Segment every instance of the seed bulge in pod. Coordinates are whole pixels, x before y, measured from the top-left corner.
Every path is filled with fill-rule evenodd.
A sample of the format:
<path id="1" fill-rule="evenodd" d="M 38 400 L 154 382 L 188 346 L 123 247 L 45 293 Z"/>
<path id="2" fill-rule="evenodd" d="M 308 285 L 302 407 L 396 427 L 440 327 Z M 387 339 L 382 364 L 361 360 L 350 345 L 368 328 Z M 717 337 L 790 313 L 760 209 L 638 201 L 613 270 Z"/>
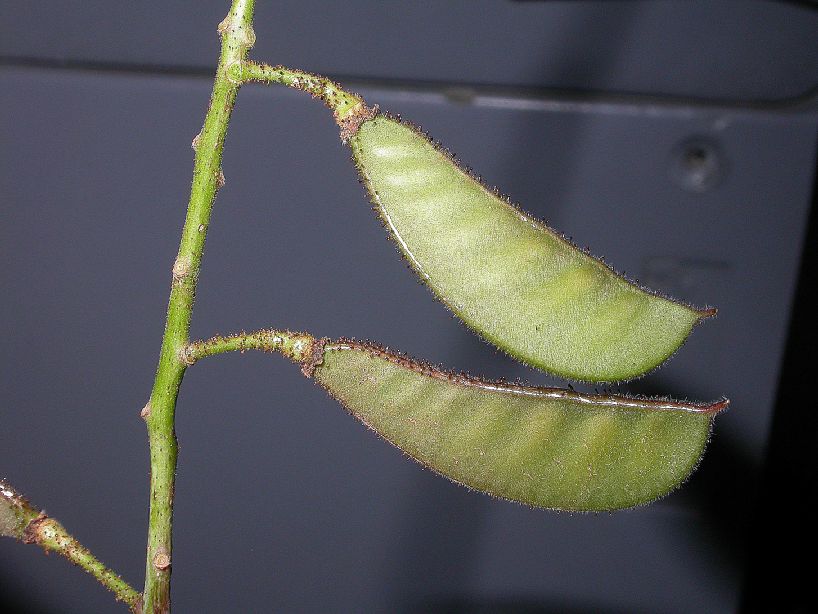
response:
<path id="1" fill-rule="evenodd" d="M 415 128 L 389 116 L 377 115 L 363 121 L 348 141 L 357 167 L 377 211 L 411 266 L 435 294 L 473 330 L 518 360 L 560 376 L 592 382 L 610 382 L 630 379 L 652 370 L 674 353 L 701 319 L 715 314 L 715 310 L 700 310 L 647 291 L 614 272 L 602 262 L 585 253 L 546 225 L 528 216 L 471 176 Z"/>
<path id="2" fill-rule="evenodd" d="M 714 415 L 727 406 L 726 399 L 712 404 L 681 403 L 667 400 L 605 395 L 589 395 L 567 390 L 495 383 L 457 374 L 448 373 L 369 344 L 342 340 L 316 342 L 306 372 L 365 424 L 417 461 L 454 481 L 488 494 L 539 507 L 579 511 L 602 511 L 631 507 L 652 501 L 677 487 L 696 467 L 708 440 Z"/>

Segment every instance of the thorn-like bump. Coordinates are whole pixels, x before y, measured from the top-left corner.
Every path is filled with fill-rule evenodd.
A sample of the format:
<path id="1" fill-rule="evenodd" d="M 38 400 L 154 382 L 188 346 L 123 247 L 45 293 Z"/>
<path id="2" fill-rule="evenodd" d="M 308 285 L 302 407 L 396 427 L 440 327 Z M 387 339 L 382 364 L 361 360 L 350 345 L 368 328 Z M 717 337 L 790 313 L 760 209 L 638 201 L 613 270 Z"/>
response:
<path id="1" fill-rule="evenodd" d="M 197 151 L 201 140 L 202 135 L 202 131 L 198 132 L 191 142 L 191 146 L 194 151 Z"/>
<path id="2" fill-rule="evenodd" d="M 255 44 L 256 40 L 256 36 L 254 30 L 250 24 L 243 28 L 244 36 L 244 44 L 247 49 L 252 48 Z"/>
<path id="3" fill-rule="evenodd" d="M 170 557 L 168 553 L 161 548 L 154 556 L 152 562 L 154 567 L 158 570 L 162 571 L 166 570 L 170 567 L 171 563 Z"/>
<path id="4" fill-rule="evenodd" d="M 232 24 L 231 15 L 229 12 L 228 15 L 218 24 L 217 28 L 217 32 L 220 36 L 224 36 L 225 33 Z"/>
<path id="5" fill-rule="evenodd" d="M 140 416 L 143 420 L 147 420 L 151 413 L 151 406 L 149 401 L 142 409 L 140 412 Z"/>
<path id="6" fill-rule="evenodd" d="M 180 284 L 190 273 L 191 269 L 191 262 L 189 258 L 180 256 L 175 260 L 172 270 L 173 283 Z"/>
<path id="7" fill-rule="evenodd" d="M 49 526 L 54 522 L 44 512 L 40 512 L 38 516 L 29 522 L 25 528 L 21 540 L 24 544 L 42 544 L 44 541 L 54 537 L 53 527 Z"/>
<path id="8" fill-rule="evenodd" d="M 220 167 L 217 172 L 216 175 L 216 185 L 217 189 L 221 189 L 225 184 L 225 177 L 223 171 L 224 170 Z"/>

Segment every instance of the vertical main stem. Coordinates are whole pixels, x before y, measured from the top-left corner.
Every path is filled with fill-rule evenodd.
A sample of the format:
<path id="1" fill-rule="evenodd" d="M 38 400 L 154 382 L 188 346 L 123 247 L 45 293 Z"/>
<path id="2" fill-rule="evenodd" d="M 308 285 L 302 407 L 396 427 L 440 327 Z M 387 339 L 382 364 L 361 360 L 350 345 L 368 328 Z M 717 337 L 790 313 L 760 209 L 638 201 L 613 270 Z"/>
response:
<path id="1" fill-rule="evenodd" d="M 146 613 L 164 613 L 170 611 L 170 584 L 172 541 L 172 514 L 177 457 L 177 444 L 174 426 L 176 400 L 186 366 L 181 353 L 188 343 L 191 316 L 204 245 L 215 195 L 223 180 L 221 165 L 223 145 L 229 121 L 240 83 L 241 65 L 255 39 L 252 28 L 254 0 L 233 0 L 229 14 L 219 26 L 222 42 L 221 52 L 210 103 L 201 133 L 193 140 L 196 153 L 191 193 L 179 249 L 173 268 L 173 278 L 159 363 L 149 403 L 143 411 L 148 430 L 150 449 L 150 508 L 145 582 L 142 609 Z"/>

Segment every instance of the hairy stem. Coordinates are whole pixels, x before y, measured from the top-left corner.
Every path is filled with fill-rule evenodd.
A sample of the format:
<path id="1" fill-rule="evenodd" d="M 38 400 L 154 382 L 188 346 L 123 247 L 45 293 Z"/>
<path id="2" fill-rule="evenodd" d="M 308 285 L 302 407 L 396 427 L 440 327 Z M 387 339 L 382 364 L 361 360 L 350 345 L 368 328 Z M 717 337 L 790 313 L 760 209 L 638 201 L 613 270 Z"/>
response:
<path id="1" fill-rule="evenodd" d="M 6 482 L 0 480 L 0 535 L 16 538 L 26 543 L 39 545 L 47 552 L 56 552 L 83 569 L 95 578 L 105 587 L 114 593 L 116 599 L 125 602 L 132 611 L 137 611 L 142 596 L 119 576 L 100 561 L 85 547 L 67 532 L 59 522 L 35 507 Z"/>
<path id="2" fill-rule="evenodd" d="M 313 348 L 314 338 L 307 333 L 295 333 L 288 331 L 266 329 L 249 333 L 241 333 L 228 336 L 216 336 L 205 341 L 198 341 L 191 343 L 184 349 L 182 354 L 185 361 L 191 365 L 200 359 L 205 357 L 232 351 L 258 350 L 268 352 L 278 351 L 295 362 L 303 363 L 309 360 Z"/>
<path id="3" fill-rule="evenodd" d="M 193 142 L 196 153 L 190 199 L 178 254 L 173 267 L 173 277 L 165 328 L 155 380 L 149 403 L 141 412 L 147 424 L 150 447 L 150 508 L 145 585 L 143 596 L 143 612 L 170 612 L 171 532 L 177 449 L 174 422 L 176 398 L 187 365 L 180 353 L 187 345 L 197 279 L 213 202 L 217 191 L 223 182 L 221 162 L 224 141 L 229 121 L 241 80 L 237 75 L 255 38 L 252 28 L 254 0 L 233 0 L 230 11 L 218 29 L 223 41 L 211 99 L 202 130 Z"/>
<path id="4" fill-rule="evenodd" d="M 323 76 L 279 65 L 273 66 L 249 61 L 242 64 L 240 77 L 243 82 L 259 82 L 267 84 L 280 84 L 309 93 L 313 97 L 322 100 L 332 111 L 336 122 L 341 130 L 341 137 L 345 142 L 355 133 L 362 122 L 372 117 L 378 109 L 369 109 L 361 97 L 345 90 L 337 83 Z"/>

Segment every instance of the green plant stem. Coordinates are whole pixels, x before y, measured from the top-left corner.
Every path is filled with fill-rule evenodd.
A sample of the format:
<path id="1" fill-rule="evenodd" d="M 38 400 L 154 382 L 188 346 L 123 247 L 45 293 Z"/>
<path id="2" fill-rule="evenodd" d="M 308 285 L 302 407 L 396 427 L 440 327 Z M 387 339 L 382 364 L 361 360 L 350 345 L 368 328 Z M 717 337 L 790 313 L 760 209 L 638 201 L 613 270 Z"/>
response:
<path id="1" fill-rule="evenodd" d="M 323 76 L 296 69 L 288 68 L 280 65 L 272 66 L 262 63 L 247 61 L 242 64 L 241 80 L 245 82 L 259 82 L 267 84 L 280 84 L 306 92 L 323 101 L 341 120 L 356 107 L 363 103 L 363 99 L 357 95 L 346 91 L 337 83 Z"/>
<path id="2" fill-rule="evenodd" d="M 89 573 L 105 587 L 114 593 L 116 599 L 124 602 L 135 612 L 140 604 L 141 594 L 100 561 L 85 547 L 65 530 L 60 523 L 35 507 L 6 482 L 0 480 L 0 534 L 18 539 L 26 543 L 39 545 L 47 552 L 56 552 Z"/>
<path id="3" fill-rule="evenodd" d="M 197 341 L 189 344 L 183 352 L 183 357 L 186 362 L 191 365 L 200 359 L 205 357 L 232 351 L 258 350 L 268 352 L 278 351 L 295 362 L 304 363 L 310 358 L 314 340 L 310 334 L 270 329 L 266 329 L 249 333 L 241 333 L 228 336 L 216 336 L 205 341 Z"/>
<path id="4" fill-rule="evenodd" d="M 254 0 L 233 0 L 230 11 L 218 29 L 222 37 L 221 52 L 210 103 L 201 133 L 193 140 L 196 153 L 190 199 L 178 254 L 173 267 L 173 278 L 160 357 L 150 401 L 142 413 L 147 425 L 150 447 L 150 509 L 145 583 L 143 597 L 143 612 L 169 612 L 172 539 L 172 514 L 177 456 L 177 443 L 174 426 L 175 407 L 180 385 L 187 365 L 179 353 L 187 345 L 197 279 L 213 202 L 217 191 L 223 181 L 221 162 L 224 140 L 240 82 L 236 75 L 255 39 L 252 28 Z"/>
<path id="5" fill-rule="evenodd" d="M 378 108 L 370 109 L 361 97 L 345 90 L 337 83 L 323 76 L 279 65 L 273 66 L 261 63 L 246 61 L 241 64 L 240 79 L 244 82 L 258 82 L 266 84 L 280 84 L 309 93 L 313 97 L 321 100 L 332 110 L 335 121 L 341 129 L 341 137 L 345 142 L 355 133 L 362 122 L 374 116 Z"/>

